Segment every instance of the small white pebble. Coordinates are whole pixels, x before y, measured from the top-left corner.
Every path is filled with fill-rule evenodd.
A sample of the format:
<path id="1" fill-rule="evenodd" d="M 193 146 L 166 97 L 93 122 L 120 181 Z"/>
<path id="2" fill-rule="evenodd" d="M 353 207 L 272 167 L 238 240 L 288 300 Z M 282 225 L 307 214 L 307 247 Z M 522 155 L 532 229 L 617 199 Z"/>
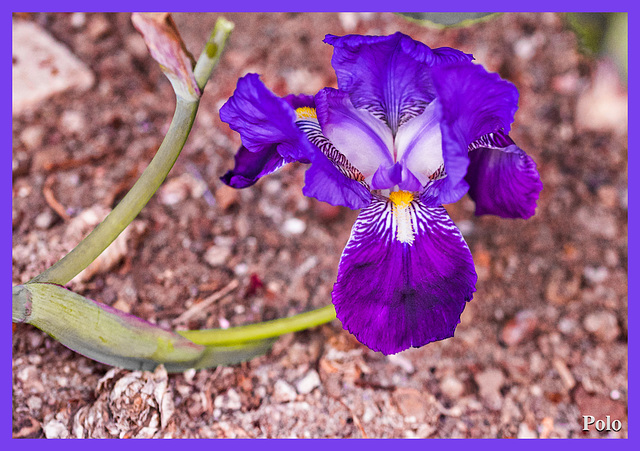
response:
<path id="1" fill-rule="evenodd" d="M 50 439 L 57 438 L 69 438 L 69 432 L 66 426 L 61 422 L 57 420 L 52 420 L 43 427 L 43 431 L 45 435 L 45 437 Z"/>
<path id="2" fill-rule="evenodd" d="M 71 23 L 72 27 L 78 29 L 83 27 L 86 23 L 86 17 L 85 13 L 81 12 L 74 12 L 71 16 Z"/>
<path id="3" fill-rule="evenodd" d="M 376 415 L 376 411 L 372 408 L 370 407 L 366 407 L 364 414 L 362 416 L 362 422 L 366 424 L 367 423 L 374 419 Z"/>
<path id="4" fill-rule="evenodd" d="M 538 437 L 535 431 L 530 428 L 529 427 L 526 423 L 520 423 L 518 431 L 517 438 L 522 439 L 533 439 L 538 438 Z"/>
<path id="5" fill-rule="evenodd" d="M 571 333 L 575 330 L 576 326 L 576 322 L 572 319 L 568 318 L 563 318 L 559 321 L 558 326 L 558 328 L 562 333 L 566 335 Z"/>
<path id="6" fill-rule="evenodd" d="M 85 118 L 83 114 L 78 111 L 68 110 L 63 112 L 60 118 L 60 123 L 64 129 L 68 132 L 73 133 L 78 133 L 86 128 Z"/>
<path id="7" fill-rule="evenodd" d="M 219 322 L 221 330 L 222 329 L 227 329 L 230 327 L 230 323 L 227 319 L 223 317 L 219 317 Z"/>
<path id="8" fill-rule="evenodd" d="M 240 263 L 235 266 L 234 271 L 235 275 L 238 276 L 242 276 L 247 274 L 249 269 L 249 266 L 245 263 Z"/>
<path id="9" fill-rule="evenodd" d="M 42 407 L 43 403 L 41 398 L 36 396 L 31 396 L 27 401 L 27 405 L 31 411 L 39 411 Z"/>
<path id="10" fill-rule="evenodd" d="M 190 384 L 192 383 L 196 374 L 196 370 L 192 368 L 187 370 L 183 373 L 185 381 Z"/>
<path id="11" fill-rule="evenodd" d="M 31 188 L 27 186 L 23 186 L 18 189 L 18 193 L 17 194 L 19 198 L 24 198 L 30 195 L 32 190 L 31 189 Z"/>
<path id="12" fill-rule="evenodd" d="M 38 215 L 35 219 L 35 225 L 38 229 L 45 230 L 49 228 L 52 224 L 54 219 L 53 215 L 51 211 L 47 209 Z"/>
<path id="13" fill-rule="evenodd" d="M 394 354 L 387 356 L 389 362 L 399 367 L 409 374 L 412 374 L 415 370 L 414 366 L 410 360 L 400 354 Z"/>
<path id="14" fill-rule="evenodd" d="M 311 370 L 296 384 L 296 388 L 299 394 L 308 394 L 320 385 L 320 379 L 318 374 L 315 370 Z"/>
<path id="15" fill-rule="evenodd" d="M 204 255 L 204 259 L 209 265 L 214 266 L 220 266 L 224 264 L 231 254 L 231 249 L 227 247 L 214 245 L 207 250 Z"/>
<path id="16" fill-rule="evenodd" d="M 298 235 L 303 233 L 306 229 L 306 223 L 298 218 L 289 218 L 284 222 L 283 227 L 283 232 L 287 234 L 294 235 Z"/>
<path id="17" fill-rule="evenodd" d="M 220 395 L 215 398 L 214 402 L 214 406 L 218 409 L 235 410 L 239 410 L 242 406 L 240 395 L 231 387 L 225 394 Z"/>
<path id="18" fill-rule="evenodd" d="M 278 193 L 281 191 L 282 187 L 280 181 L 273 179 L 267 179 L 263 185 L 263 189 L 265 193 L 273 195 Z"/>
<path id="19" fill-rule="evenodd" d="M 590 283 L 594 284 L 598 284 L 603 282 L 607 279 L 608 275 L 608 271 L 606 267 L 602 266 L 596 267 L 586 266 L 583 271 L 584 276 Z"/>
<path id="20" fill-rule="evenodd" d="M 462 220 L 457 223 L 458 228 L 464 237 L 472 234 L 474 230 L 474 224 L 472 221 L 466 220 Z"/>
<path id="21" fill-rule="evenodd" d="M 537 385 L 534 385 L 530 387 L 530 392 L 533 396 L 538 397 L 542 396 L 543 393 L 541 388 Z"/>
<path id="22" fill-rule="evenodd" d="M 295 388 L 285 381 L 280 379 L 275 382 L 274 386 L 273 399 L 277 402 L 281 403 L 290 402 L 295 400 L 297 395 Z"/>

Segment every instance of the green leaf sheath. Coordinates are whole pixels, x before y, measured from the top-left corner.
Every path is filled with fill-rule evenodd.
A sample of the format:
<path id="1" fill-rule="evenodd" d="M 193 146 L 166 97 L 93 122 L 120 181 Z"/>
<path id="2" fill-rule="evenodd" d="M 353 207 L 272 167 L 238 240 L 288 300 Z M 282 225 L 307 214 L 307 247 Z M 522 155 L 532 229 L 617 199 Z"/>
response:
<path id="1" fill-rule="evenodd" d="M 31 324 L 47 333 L 67 347 L 89 358 L 107 364 L 131 370 L 152 370 L 161 362 L 169 372 L 178 372 L 193 368 L 199 369 L 213 366 L 237 364 L 263 354 L 269 350 L 275 339 L 256 340 L 228 345 L 217 345 L 207 346 L 194 343 L 176 333 L 82 296 L 58 285 L 45 283 L 31 283 L 14 287 L 12 316 L 14 322 Z"/>

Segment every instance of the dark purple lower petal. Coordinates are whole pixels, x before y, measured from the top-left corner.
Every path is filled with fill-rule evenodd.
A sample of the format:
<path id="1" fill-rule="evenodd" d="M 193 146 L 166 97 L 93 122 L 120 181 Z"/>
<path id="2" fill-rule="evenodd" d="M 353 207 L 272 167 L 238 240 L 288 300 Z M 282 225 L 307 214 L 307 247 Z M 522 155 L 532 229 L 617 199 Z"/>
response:
<path id="1" fill-rule="evenodd" d="M 258 179 L 275 171 L 281 167 L 286 163 L 283 157 L 277 151 L 277 145 L 265 146 L 262 151 L 254 152 L 250 151 L 242 145 L 235 156 L 235 165 L 234 169 L 227 172 L 221 179 L 226 184 L 234 188 L 244 188 L 252 185 L 256 183 Z"/>
<path id="2" fill-rule="evenodd" d="M 525 152 L 515 145 L 509 137 L 501 133 L 486 135 L 471 144 L 469 154 L 470 162 L 466 177 L 469 187 L 469 195 L 476 202 L 476 215 L 491 214 L 507 218 L 529 218 L 535 213 L 536 205 L 542 185 L 535 163 Z"/>
<path id="3" fill-rule="evenodd" d="M 391 354 L 453 336 L 466 302 L 471 300 L 477 279 L 470 251 L 461 234 L 442 207 L 428 208 L 415 199 L 403 207 L 390 201 L 374 198 L 370 206 L 362 210 L 355 224 L 339 265 L 338 277 L 332 295 L 338 317 L 342 322 L 344 328 L 354 334 L 359 341 L 376 351 Z"/>

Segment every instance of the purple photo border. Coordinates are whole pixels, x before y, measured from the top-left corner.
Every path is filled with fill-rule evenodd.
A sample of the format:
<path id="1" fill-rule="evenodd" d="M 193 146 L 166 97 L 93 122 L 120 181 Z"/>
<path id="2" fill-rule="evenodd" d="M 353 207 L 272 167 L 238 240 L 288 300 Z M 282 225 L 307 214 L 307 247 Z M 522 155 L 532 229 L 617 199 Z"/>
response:
<path id="1" fill-rule="evenodd" d="M 396 11 L 421 11 L 427 7 L 442 11 L 519 11 L 629 11 L 629 74 L 637 74 L 638 62 L 633 58 L 637 53 L 636 46 L 640 33 L 634 26 L 639 23 L 637 7 L 624 0 L 615 0 L 604 3 L 571 0 L 562 2 L 545 0 L 532 3 L 526 3 L 500 0 L 481 3 L 465 0 L 457 2 L 453 8 L 441 8 L 423 0 L 401 0 L 390 4 L 377 0 L 327 0 L 315 3 L 286 0 L 279 0 L 267 2 L 256 0 L 228 3 L 197 0 L 181 7 L 178 11 L 231 11 L 235 12 L 274 11 L 316 12 L 325 11 L 389 11 L 391 6 Z M 11 84 L 11 11 L 160 11 L 165 10 L 176 11 L 175 5 L 165 0 L 153 2 L 126 2 L 118 0 L 103 4 L 76 1 L 48 2 L 40 0 L 19 3 L 4 3 L 1 23 L 3 68 L 0 74 L 6 87 Z M 57 449 L 65 449 L 88 446 L 83 440 L 52 440 L 44 442 L 37 440 L 11 440 L 12 415 L 9 408 L 12 404 L 11 327 L 0 328 L 2 335 L 2 356 L 6 356 L 8 369 L 0 372 L 2 400 L 2 439 L 10 449 L 35 449 L 40 446 Z M 7 295 L 11 286 L 11 153 L 6 150 L 0 153 L 3 162 L 0 166 L 4 174 L 0 179 L 0 225 L 1 229 L 0 254 L 1 275 Z M 631 386 L 637 374 L 637 339 L 634 333 L 629 333 L 629 386 L 628 393 L 629 411 L 628 420 L 629 440 L 607 441 L 606 446 L 634 449 L 638 440 L 636 409 L 638 397 L 636 390 Z M 439 441 L 405 440 L 396 446 L 419 450 L 434 446 L 461 450 L 470 446 L 490 449 L 514 446 L 525 449 L 538 449 L 540 442 L 521 440 L 514 444 L 507 440 L 454 440 Z M 278 449 L 302 446 L 317 449 L 327 446 L 352 446 L 352 442 L 341 440 L 328 444 L 321 440 L 307 440 L 302 444 L 292 440 L 267 440 L 257 443 L 252 440 L 235 440 L 221 445 L 247 451 L 257 446 L 263 449 Z M 100 440 L 92 442 L 91 447 L 110 450 L 114 446 L 139 449 L 147 445 L 168 451 L 177 445 L 172 441 L 160 441 L 150 444 L 127 440 L 114 444 L 112 440 Z M 640 181 L 634 177 L 629 177 L 628 230 L 633 231 L 640 225 L 636 204 Z M 12 149 L 11 94 L 5 87 L 2 98 L 3 134 L 6 149 Z M 638 255 L 640 239 L 629 233 L 628 246 L 628 262 L 629 274 L 638 274 L 640 270 Z M 562 441 L 552 440 L 542 446 L 560 449 L 568 445 L 592 450 L 602 445 L 598 440 Z M 639 307 L 633 302 L 640 288 L 639 279 L 629 276 L 629 323 L 637 318 Z M 629 86 L 629 118 L 636 118 L 636 108 L 638 97 L 636 86 Z M 628 152 L 629 172 L 639 167 L 640 157 L 634 152 Z M 365 446 L 381 450 L 391 444 L 381 440 L 367 440 Z M 191 440 L 186 446 L 202 447 L 221 446 L 204 440 Z M 639 131 L 629 126 L 629 143 L 638 142 Z M 4 302 L 5 316 L 10 314 L 11 302 Z M 447 2 L 444 7 L 452 7 Z"/>

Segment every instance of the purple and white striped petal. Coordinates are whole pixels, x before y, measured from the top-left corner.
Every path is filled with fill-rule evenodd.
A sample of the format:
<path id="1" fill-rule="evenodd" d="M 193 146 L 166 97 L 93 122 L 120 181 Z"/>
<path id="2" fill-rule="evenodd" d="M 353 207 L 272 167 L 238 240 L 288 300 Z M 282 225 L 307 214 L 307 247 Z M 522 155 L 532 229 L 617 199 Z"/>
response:
<path id="1" fill-rule="evenodd" d="M 536 207 L 536 202 L 542 189 L 542 184 L 534 161 L 512 141 L 510 137 L 501 132 L 486 134 L 469 145 L 469 154 L 470 164 L 465 178 L 469 185 L 469 195 L 476 202 L 476 215 L 491 214 L 507 218 L 521 218 L 526 219 L 534 215 Z"/>
<path id="2" fill-rule="evenodd" d="M 344 206 L 354 210 L 366 207 L 370 202 L 371 198 L 371 194 L 369 190 L 363 182 L 348 177 L 337 165 L 318 149 L 313 155 L 311 165 L 305 172 L 305 184 L 302 191 L 305 196 L 312 197 L 335 206 Z"/>
<path id="3" fill-rule="evenodd" d="M 314 147 L 314 151 L 311 156 L 311 167 L 305 172 L 305 185 L 303 189 L 303 194 L 331 204 L 345 206 L 352 209 L 363 208 L 369 204 L 371 197 L 368 186 L 359 170 L 353 166 L 345 156 L 335 148 L 331 142 L 323 135 L 321 127 L 318 121 L 316 110 L 308 107 L 301 107 L 296 110 L 296 125 L 306 136 L 309 141 Z"/>
<path id="4" fill-rule="evenodd" d="M 359 341 L 376 351 L 391 354 L 453 336 L 454 332 L 467 301 L 471 300 L 477 279 L 470 251 L 461 234 L 442 207 L 428 208 L 410 193 L 401 191 L 392 193 L 390 199 L 374 198 L 369 206 L 362 210 L 353 228 L 339 265 L 338 276 L 332 295 L 337 314 L 344 328 L 356 336 Z"/>

